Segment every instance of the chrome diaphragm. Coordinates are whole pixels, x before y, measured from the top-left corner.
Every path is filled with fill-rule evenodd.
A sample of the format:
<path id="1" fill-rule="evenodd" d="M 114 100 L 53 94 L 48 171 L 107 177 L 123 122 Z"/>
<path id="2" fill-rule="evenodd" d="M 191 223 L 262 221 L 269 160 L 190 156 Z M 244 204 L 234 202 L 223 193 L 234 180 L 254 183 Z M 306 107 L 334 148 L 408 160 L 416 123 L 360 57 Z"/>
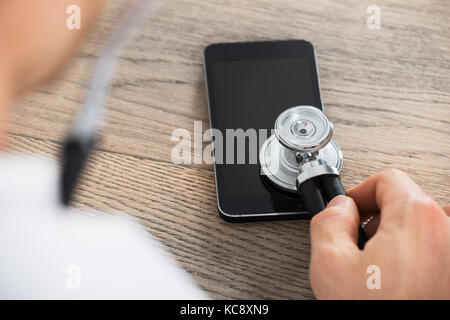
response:
<path id="1" fill-rule="evenodd" d="M 333 129 L 332 123 L 320 109 L 310 106 L 297 106 L 288 109 L 279 115 L 275 123 L 274 134 L 267 139 L 260 150 L 259 157 L 261 168 L 261 174 L 264 175 L 277 186 L 288 191 L 297 192 L 296 180 L 299 175 L 300 159 L 306 154 L 316 154 L 318 158 L 326 161 L 328 165 L 334 167 L 340 172 L 343 162 L 343 158 L 341 150 L 337 143 L 332 139 Z"/>

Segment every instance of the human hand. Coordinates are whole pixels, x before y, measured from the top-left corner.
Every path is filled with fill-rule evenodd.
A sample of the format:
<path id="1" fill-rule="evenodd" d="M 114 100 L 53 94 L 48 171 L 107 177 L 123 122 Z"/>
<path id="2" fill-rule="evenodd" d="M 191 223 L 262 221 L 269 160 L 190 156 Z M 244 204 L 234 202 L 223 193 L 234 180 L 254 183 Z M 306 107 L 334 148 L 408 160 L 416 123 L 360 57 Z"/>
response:
<path id="1" fill-rule="evenodd" d="M 322 299 L 450 299 L 450 206 L 442 208 L 430 197 L 423 192 L 404 172 L 393 169 L 375 175 L 348 191 L 348 197 L 339 196 L 332 200 L 326 209 L 314 217 L 311 222 L 311 250 L 310 279 L 312 288 L 317 298 Z M 357 248 L 358 227 L 361 221 L 365 221 L 372 216 L 373 217 L 364 229 L 370 238 L 362 251 Z M 368 280 L 372 275 L 368 270 L 368 266 L 375 266 L 379 272 L 380 288 L 369 289 Z"/>

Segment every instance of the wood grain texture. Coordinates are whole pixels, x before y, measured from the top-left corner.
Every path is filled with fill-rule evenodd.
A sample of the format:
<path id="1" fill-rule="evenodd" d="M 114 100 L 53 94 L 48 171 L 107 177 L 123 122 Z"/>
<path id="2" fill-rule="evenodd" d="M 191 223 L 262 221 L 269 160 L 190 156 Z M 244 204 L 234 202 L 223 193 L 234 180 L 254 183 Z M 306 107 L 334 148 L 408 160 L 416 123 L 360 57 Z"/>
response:
<path id="1" fill-rule="evenodd" d="M 83 208 L 124 211 L 137 217 L 172 253 L 181 264 L 213 298 L 313 298 L 308 279 L 309 247 L 309 225 L 307 221 L 295 221 L 228 224 L 217 215 L 213 167 L 206 165 L 179 166 L 171 163 L 170 154 L 175 143 L 170 140 L 173 129 L 185 128 L 193 132 L 193 120 L 204 120 L 204 131 L 209 126 L 202 67 L 202 51 L 206 45 L 215 42 L 285 39 L 307 39 L 316 46 L 323 98 L 329 116 L 334 121 L 336 136 L 343 150 L 345 161 L 342 177 L 345 188 L 355 185 L 377 171 L 393 167 L 403 169 L 442 205 L 449 201 L 450 78 L 450 6 L 446 0 L 374 1 L 219 0 L 168 0 L 123 57 L 109 102 L 108 119 L 101 144 L 91 161 L 78 192 L 76 205 Z M 10 149 L 24 152 L 57 154 L 62 139 L 83 99 L 92 69 L 103 39 L 114 26 L 124 0 L 111 3 L 110 8 L 74 59 L 74 63 L 50 86 L 36 90 L 19 101 L 13 113 L 9 137 Z M 381 6 L 381 30 L 368 30 L 366 9 L 371 3 Z"/>

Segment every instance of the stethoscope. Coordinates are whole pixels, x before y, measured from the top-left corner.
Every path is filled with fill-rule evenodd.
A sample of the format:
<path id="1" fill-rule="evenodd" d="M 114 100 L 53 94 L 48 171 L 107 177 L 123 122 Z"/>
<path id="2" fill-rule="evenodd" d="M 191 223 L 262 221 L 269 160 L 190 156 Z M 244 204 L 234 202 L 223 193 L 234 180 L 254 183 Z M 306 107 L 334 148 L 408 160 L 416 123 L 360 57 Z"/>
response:
<path id="1" fill-rule="evenodd" d="M 326 202 L 338 195 L 346 195 L 340 182 L 339 177 L 343 159 L 341 150 L 337 144 L 332 138 L 333 128 L 332 124 L 322 111 L 310 106 L 300 106 L 291 108 L 280 114 L 275 123 L 275 133 L 263 145 L 260 154 L 261 172 L 275 185 L 284 190 L 300 193 L 303 203 L 312 216 L 323 210 L 326 206 Z M 61 183 L 61 203 L 67 206 L 71 201 L 77 181 L 85 165 L 87 159 L 94 148 L 97 141 L 97 136 L 101 126 L 107 97 L 109 93 L 110 83 L 119 60 L 120 54 L 147 19 L 153 14 L 162 0 L 136 0 L 120 22 L 98 58 L 93 76 L 84 107 L 79 114 L 76 122 L 64 144 Z M 360 248 L 367 239 L 364 232 L 360 227 Z"/>
<path id="2" fill-rule="evenodd" d="M 61 195 L 60 196 L 62 204 L 66 206 L 70 203 L 79 177 L 85 166 L 86 161 L 94 148 L 98 140 L 98 133 L 101 128 L 106 107 L 106 101 L 110 91 L 110 84 L 119 63 L 120 55 L 148 19 L 152 16 L 163 0 L 135 0 L 119 22 L 100 54 L 96 62 L 95 68 L 91 82 L 83 108 L 77 116 L 75 124 L 64 142 L 62 153 L 62 172 L 60 182 Z"/>
<path id="3" fill-rule="evenodd" d="M 340 147 L 333 138 L 333 125 L 326 115 L 318 108 L 311 106 L 295 106 L 284 111 L 277 117 L 274 127 L 274 133 L 262 145 L 259 156 L 262 174 L 273 184 L 281 190 L 300 193 L 301 199 L 311 218 L 326 208 L 326 203 L 338 195 L 345 195 L 345 191 L 341 183 L 339 175 L 343 164 L 343 156 Z M 360 225 L 358 246 L 362 249 L 368 238 Z"/>

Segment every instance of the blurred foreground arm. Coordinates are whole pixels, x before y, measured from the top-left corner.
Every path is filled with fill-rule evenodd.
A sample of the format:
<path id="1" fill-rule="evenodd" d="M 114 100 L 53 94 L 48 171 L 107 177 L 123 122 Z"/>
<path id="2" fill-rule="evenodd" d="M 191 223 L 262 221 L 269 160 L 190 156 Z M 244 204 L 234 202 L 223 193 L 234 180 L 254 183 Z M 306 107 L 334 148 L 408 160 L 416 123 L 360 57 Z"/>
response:
<path id="1" fill-rule="evenodd" d="M 311 255 L 310 276 L 311 284 L 317 298 L 335 299 L 450 299 L 450 206 L 442 208 L 430 197 L 426 194 L 404 173 L 398 170 L 388 170 L 371 177 L 361 184 L 348 191 L 349 197 L 340 196 L 333 199 L 325 210 L 313 218 L 311 225 Z M 357 248 L 358 227 L 360 220 L 364 221 L 373 216 L 364 229 L 370 238 L 362 251 Z"/>

